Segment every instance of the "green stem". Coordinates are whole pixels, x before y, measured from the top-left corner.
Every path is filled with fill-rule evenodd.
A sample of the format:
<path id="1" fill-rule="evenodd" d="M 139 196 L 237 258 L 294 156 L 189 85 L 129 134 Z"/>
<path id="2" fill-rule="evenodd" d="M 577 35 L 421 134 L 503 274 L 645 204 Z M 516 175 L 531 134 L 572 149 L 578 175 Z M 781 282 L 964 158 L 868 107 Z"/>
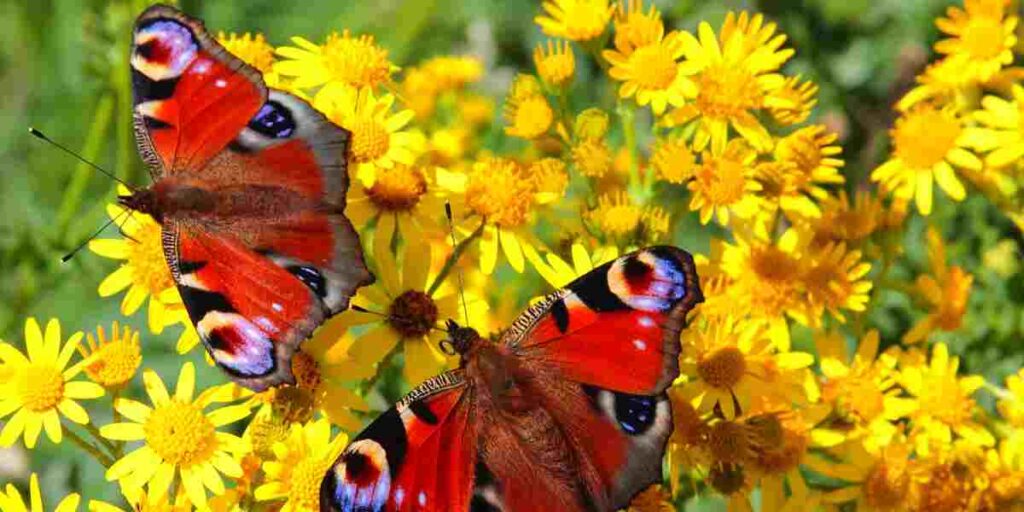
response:
<path id="1" fill-rule="evenodd" d="M 93 171 L 87 164 L 79 162 L 75 168 L 70 181 L 65 190 L 57 215 L 57 240 L 64 242 L 70 223 L 75 217 L 80 205 L 90 177 Z M 106 141 L 104 136 L 110 124 L 114 108 L 114 99 L 110 94 L 106 94 L 99 101 L 92 115 L 92 121 L 80 153 L 85 160 L 94 161 Z"/>
<path id="2" fill-rule="evenodd" d="M 109 440 L 103 437 L 95 426 L 89 423 L 82 426 L 91 436 L 105 447 L 109 452 L 113 453 L 117 453 L 117 447 Z"/>
<path id="3" fill-rule="evenodd" d="M 124 453 L 125 441 L 117 441 L 113 451 L 115 458 L 120 459 Z M 116 409 L 118 408 L 112 406 L 112 413 L 113 423 L 118 423 L 122 421 L 121 413 Z M 121 389 L 112 391 L 112 405 L 116 403 L 120 397 Z"/>
<path id="4" fill-rule="evenodd" d="M 625 145 L 628 150 L 629 158 L 629 174 L 628 189 L 631 196 L 638 199 L 643 198 L 644 196 L 638 170 L 635 121 L 635 110 L 631 104 L 624 102 L 618 102 L 617 109 L 622 125 L 625 141 Z"/>
<path id="5" fill-rule="evenodd" d="M 469 244 L 481 235 L 485 226 L 485 222 L 481 222 L 481 224 L 467 237 L 458 243 L 429 287 L 426 292 L 428 296 L 433 296 L 460 258 L 463 252 L 468 248 Z"/>
<path id="6" fill-rule="evenodd" d="M 75 444 L 91 455 L 105 468 L 109 468 L 113 463 L 111 459 L 95 446 L 85 440 L 72 430 L 65 423 L 64 428 L 64 435 Z"/>

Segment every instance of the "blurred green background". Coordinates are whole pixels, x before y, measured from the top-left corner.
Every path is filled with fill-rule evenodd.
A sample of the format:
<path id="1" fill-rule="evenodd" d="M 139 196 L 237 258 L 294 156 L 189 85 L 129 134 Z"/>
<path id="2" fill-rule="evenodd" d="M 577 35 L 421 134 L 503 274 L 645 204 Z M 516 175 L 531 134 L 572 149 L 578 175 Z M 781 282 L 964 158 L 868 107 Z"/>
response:
<path id="1" fill-rule="evenodd" d="M 0 258 L 0 338 L 20 346 L 25 316 L 60 317 L 66 332 L 91 329 L 119 318 L 119 298 L 100 300 L 95 290 L 115 264 L 84 251 L 66 265 L 59 259 L 105 221 L 104 205 L 115 195 L 110 181 L 28 135 L 27 126 L 34 126 L 132 183 L 147 184 L 149 177 L 134 149 L 130 121 L 130 96 L 127 60 L 130 26 L 143 4 L 137 1 L 0 0 Z M 821 88 L 816 118 L 841 134 L 850 188 L 865 187 L 867 173 L 885 158 L 892 105 L 931 56 L 930 46 L 939 37 L 932 21 L 950 3 L 946 0 L 767 0 L 762 2 L 657 0 L 668 27 L 694 30 L 699 19 L 717 26 L 728 9 L 762 11 L 788 34 L 797 52 L 788 68 L 814 80 Z M 267 0 L 181 0 L 180 8 L 204 19 L 210 31 L 262 31 L 273 45 L 283 45 L 296 34 L 317 42 L 334 30 L 373 34 L 400 67 L 440 53 L 481 55 L 488 68 L 482 88 L 499 102 L 515 70 L 532 71 L 531 51 L 544 36 L 532 21 L 540 2 L 488 0 L 385 0 L 374 2 L 307 1 L 301 3 Z M 1021 251 L 1021 234 L 978 194 L 956 208 L 942 195 L 931 219 L 951 242 L 949 259 L 976 275 L 970 310 L 961 331 L 942 337 L 965 357 L 964 368 L 998 382 L 1024 362 L 1024 276 L 1017 267 L 997 271 L 983 267 L 984 254 L 1001 240 L 1008 240 L 1015 263 Z M 91 498 L 115 499 L 115 486 L 104 483 L 98 465 L 78 455 L 67 442 L 57 447 L 45 439 L 30 455 L 16 449 L 0 453 L 0 484 L 13 480 L 23 482 L 29 468 L 42 474 L 44 493 L 53 499 L 72 488 Z M 873 317 L 887 343 L 894 343 L 918 316 L 905 296 L 885 293 Z M 144 334 L 145 363 L 173 382 L 180 359 L 173 351 L 176 327 L 160 337 Z M 927 266 L 923 243 L 924 220 L 913 218 L 905 241 L 909 260 L 895 274 L 910 279 Z M 145 330 L 144 308 L 128 322 Z M 218 374 L 205 373 L 200 383 L 220 382 Z M 700 510 L 717 510 L 723 504 L 710 502 Z M 586 87 L 576 87 L 576 94 L 587 95 Z M 94 421 L 106 421 L 101 411 Z"/>

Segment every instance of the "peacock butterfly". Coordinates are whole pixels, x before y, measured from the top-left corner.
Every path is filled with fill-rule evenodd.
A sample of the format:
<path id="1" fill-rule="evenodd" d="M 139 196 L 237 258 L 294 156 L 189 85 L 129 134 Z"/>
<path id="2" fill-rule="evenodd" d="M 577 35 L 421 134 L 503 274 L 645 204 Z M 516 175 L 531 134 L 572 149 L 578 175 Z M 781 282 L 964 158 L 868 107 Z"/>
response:
<path id="1" fill-rule="evenodd" d="M 130 56 L 136 141 L 141 157 L 149 165 L 154 184 L 118 198 L 121 205 L 150 215 L 161 223 L 164 253 L 186 309 L 211 357 L 235 382 L 255 390 L 292 381 L 291 357 L 299 344 L 325 319 L 346 309 L 356 288 L 374 281 L 365 265 L 358 236 L 344 212 L 348 177 L 345 163 L 351 134 L 327 120 L 305 101 L 287 92 L 267 89 L 259 72 L 227 52 L 204 28 L 202 23 L 168 6 L 153 6 L 137 17 Z"/>
<path id="2" fill-rule="evenodd" d="M 445 346 L 461 356 L 460 367 L 424 382 L 377 419 L 351 442 L 325 475 L 320 492 L 321 510 L 350 512 L 393 511 L 608 511 L 626 506 L 634 495 L 661 479 L 661 462 L 672 427 L 672 412 L 665 390 L 679 374 L 680 334 L 689 311 L 703 299 L 691 254 L 673 246 L 645 248 L 600 266 L 522 313 L 494 342 L 484 340 L 475 330 L 449 322 Z"/>

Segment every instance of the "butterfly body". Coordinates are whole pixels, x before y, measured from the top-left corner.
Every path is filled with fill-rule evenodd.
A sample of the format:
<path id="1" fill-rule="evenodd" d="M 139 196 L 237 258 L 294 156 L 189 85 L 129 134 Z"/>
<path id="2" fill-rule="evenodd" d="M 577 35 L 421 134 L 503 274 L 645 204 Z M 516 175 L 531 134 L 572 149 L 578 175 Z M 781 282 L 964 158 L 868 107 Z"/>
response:
<path id="1" fill-rule="evenodd" d="M 374 422 L 352 442 L 325 477 L 321 490 L 322 511 L 460 510 L 485 511 L 608 511 L 625 506 L 636 493 L 661 479 L 661 460 L 672 425 L 671 410 L 664 390 L 678 375 L 679 335 L 688 312 L 702 297 L 690 254 L 672 247 L 654 247 L 631 253 L 598 268 L 531 307 L 494 341 L 449 321 L 449 338 L 443 347 L 460 355 L 460 367 L 425 382 Z"/>
<path id="2" fill-rule="evenodd" d="M 235 381 L 254 390 L 293 381 L 290 358 L 301 342 L 327 318 L 345 309 L 357 288 L 373 281 L 365 266 L 358 237 L 344 213 L 348 177 L 346 167 L 350 133 L 333 124 L 303 100 L 287 92 L 267 89 L 259 72 L 228 53 L 208 34 L 201 22 L 167 6 L 154 6 L 141 13 L 135 25 L 131 57 L 135 131 L 139 153 L 150 168 L 154 185 L 118 198 L 121 205 L 150 215 L 161 224 L 165 256 L 187 312 L 212 358 Z"/>

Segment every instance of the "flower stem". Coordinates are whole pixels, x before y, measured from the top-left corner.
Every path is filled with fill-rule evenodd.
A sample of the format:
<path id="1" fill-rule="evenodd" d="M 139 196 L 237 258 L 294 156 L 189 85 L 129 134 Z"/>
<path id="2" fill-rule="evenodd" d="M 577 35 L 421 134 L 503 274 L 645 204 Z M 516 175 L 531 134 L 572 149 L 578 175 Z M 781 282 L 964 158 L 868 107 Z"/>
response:
<path id="1" fill-rule="evenodd" d="M 82 449 L 94 457 L 104 468 L 108 468 L 112 465 L 113 461 L 98 448 L 81 437 L 72 430 L 71 430 L 67 424 L 64 424 L 64 432 L 65 436 Z"/>
<path id="2" fill-rule="evenodd" d="M 482 222 L 469 236 L 465 238 L 456 245 L 441 269 L 425 293 L 432 297 L 459 260 L 463 252 L 468 248 L 469 244 L 481 235 L 486 223 Z"/>
<path id="3" fill-rule="evenodd" d="M 105 438 L 101 435 L 99 431 L 94 425 L 88 423 L 82 426 L 87 432 L 110 452 L 113 453 L 117 453 L 117 447 L 109 440 Z"/>

